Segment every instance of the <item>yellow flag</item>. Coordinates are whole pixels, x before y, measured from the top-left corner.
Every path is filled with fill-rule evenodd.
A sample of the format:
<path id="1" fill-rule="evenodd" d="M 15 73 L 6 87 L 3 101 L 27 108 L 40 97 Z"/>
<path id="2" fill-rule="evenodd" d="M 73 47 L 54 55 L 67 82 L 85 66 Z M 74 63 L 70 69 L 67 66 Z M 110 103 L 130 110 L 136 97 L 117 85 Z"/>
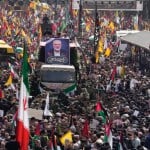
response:
<path id="1" fill-rule="evenodd" d="M 86 23 L 86 31 L 89 32 L 91 27 L 91 25 L 88 21 L 88 23 Z"/>
<path id="2" fill-rule="evenodd" d="M 67 142 L 72 142 L 72 133 L 73 132 L 69 131 L 67 133 L 63 135 L 60 139 L 61 142 L 64 146 L 66 143 Z"/>
<path id="3" fill-rule="evenodd" d="M 125 72 L 125 66 L 123 64 L 121 68 L 121 74 L 120 72 L 122 78 L 123 76 L 124 78 Z"/>
<path id="4" fill-rule="evenodd" d="M 106 50 L 104 55 L 107 57 L 109 57 L 111 53 L 111 49 L 108 47 Z"/>
<path id="5" fill-rule="evenodd" d="M 35 10 L 37 5 L 37 3 L 33 1 L 31 1 L 29 5 L 30 8 Z"/>
<path id="6" fill-rule="evenodd" d="M 21 33 L 23 37 L 26 37 L 26 34 L 22 28 Z"/>
<path id="7" fill-rule="evenodd" d="M 8 26 L 7 33 L 8 36 L 11 36 L 11 31 L 10 26 Z"/>
<path id="8" fill-rule="evenodd" d="M 39 38 L 42 39 L 42 30 L 40 25 L 39 30 Z"/>
<path id="9" fill-rule="evenodd" d="M 29 36 L 25 33 L 23 29 L 21 31 L 21 35 L 25 38 L 26 38 L 28 44 L 31 44 L 31 40 Z"/>
<path id="10" fill-rule="evenodd" d="M 98 43 L 98 50 L 96 51 L 103 53 L 103 48 L 104 44 L 102 39 L 100 39 Z"/>
<path id="11" fill-rule="evenodd" d="M 78 10 L 75 10 L 75 8 L 72 12 L 74 17 L 77 17 L 78 15 Z"/>
<path id="12" fill-rule="evenodd" d="M 31 44 L 31 40 L 29 36 L 27 36 L 26 39 L 28 44 Z"/>
<path id="13" fill-rule="evenodd" d="M 98 50 L 95 54 L 96 63 L 100 62 L 99 61 L 99 54 Z"/>
<path id="14" fill-rule="evenodd" d="M 109 25 L 109 28 L 112 30 L 116 29 L 115 28 L 114 22 L 111 21 Z"/>
<path id="15" fill-rule="evenodd" d="M 12 83 L 12 75 L 10 74 L 8 79 L 6 83 L 3 85 L 7 86 L 10 86 Z"/>

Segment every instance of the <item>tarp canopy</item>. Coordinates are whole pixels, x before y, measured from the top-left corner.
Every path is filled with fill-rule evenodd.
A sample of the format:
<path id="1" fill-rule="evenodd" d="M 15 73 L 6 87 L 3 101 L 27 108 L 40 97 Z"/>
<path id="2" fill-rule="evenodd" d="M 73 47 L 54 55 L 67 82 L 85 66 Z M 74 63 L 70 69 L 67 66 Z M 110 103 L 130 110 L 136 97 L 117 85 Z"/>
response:
<path id="1" fill-rule="evenodd" d="M 122 42 L 123 41 L 124 41 L 131 44 L 138 46 L 147 50 L 150 51 L 150 31 L 140 31 L 140 32 L 132 34 L 127 34 L 127 35 L 120 38 Z"/>
<path id="2" fill-rule="evenodd" d="M 0 51 L 2 49 L 6 49 L 8 54 L 9 52 L 10 54 L 14 53 L 14 52 L 13 48 L 4 41 L 2 40 L 0 40 Z"/>

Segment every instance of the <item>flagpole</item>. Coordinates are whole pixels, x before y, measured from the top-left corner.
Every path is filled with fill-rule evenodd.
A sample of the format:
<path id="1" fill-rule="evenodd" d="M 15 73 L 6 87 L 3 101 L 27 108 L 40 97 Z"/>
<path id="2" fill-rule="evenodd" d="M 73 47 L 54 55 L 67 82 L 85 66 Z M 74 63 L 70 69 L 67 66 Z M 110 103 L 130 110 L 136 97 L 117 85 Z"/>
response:
<path id="1" fill-rule="evenodd" d="M 58 0 L 55 0 L 55 10 L 54 19 L 56 23 L 57 15 L 57 10 Z"/>
<path id="2" fill-rule="evenodd" d="M 100 29 L 99 28 L 99 18 L 97 8 L 97 1 L 95 0 L 95 24 L 94 37 L 94 55 L 97 49 L 98 42 Z"/>
<path id="3" fill-rule="evenodd" d="M 82 7 L 83 3 L 82 0 L 80 0 L 79 7 L 79 15 L 78 28 L 78 35 L 79 37 L 83 35 L 81 33 L 82 31 Z"/>

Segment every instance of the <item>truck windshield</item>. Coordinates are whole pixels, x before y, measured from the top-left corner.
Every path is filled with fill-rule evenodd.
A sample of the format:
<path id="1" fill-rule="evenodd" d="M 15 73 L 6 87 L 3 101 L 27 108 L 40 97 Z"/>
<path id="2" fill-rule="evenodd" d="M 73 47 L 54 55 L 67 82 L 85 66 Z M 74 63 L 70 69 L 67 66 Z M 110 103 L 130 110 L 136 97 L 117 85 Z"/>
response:
<path id="1" fill-rule="evenodd" d="M 75 82 L 75 72 L 71 71 L 67 71 L 61 70 L 57 71 L 59 70 L 42 70 L 41 73 L 41 82 L 45 82 L 56 83 L 71 83 Z"/>

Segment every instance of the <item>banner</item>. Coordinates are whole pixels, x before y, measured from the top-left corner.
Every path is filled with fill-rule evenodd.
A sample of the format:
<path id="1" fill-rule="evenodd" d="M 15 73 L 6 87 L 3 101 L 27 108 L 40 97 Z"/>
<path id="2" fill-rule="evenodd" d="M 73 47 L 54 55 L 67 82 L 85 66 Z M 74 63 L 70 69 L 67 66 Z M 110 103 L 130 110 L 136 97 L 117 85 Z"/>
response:
<path id="1" fill-rule="evenodd" d="M 48 41 L 50 42 L 46 44 L 45 49 L 45 63 L 50 64 L 56 64 L 69 65 L 70 63 L 70 54 L 69 39 L 59 38 L 52 38 Z"/>
<path id="2" fill-rule="evenodd" d="M 79 0 L 73 0 L 72 3 L 72 9 L 79 10 Z"/>

